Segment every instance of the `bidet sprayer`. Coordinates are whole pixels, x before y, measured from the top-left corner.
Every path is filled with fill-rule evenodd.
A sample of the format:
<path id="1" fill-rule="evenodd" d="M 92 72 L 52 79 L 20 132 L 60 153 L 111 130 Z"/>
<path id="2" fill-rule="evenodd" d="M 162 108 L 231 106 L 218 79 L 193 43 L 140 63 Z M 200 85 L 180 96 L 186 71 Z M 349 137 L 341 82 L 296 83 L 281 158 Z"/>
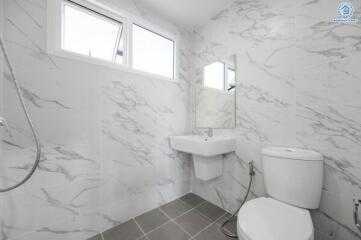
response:
<path id="1" fill-rule="evenodd" d="M 252 162 L 249 162 L 249 174 L 250 176 L 254 176 L 255 175 L 254 166 L 254 161 L 250 161 Z"/>

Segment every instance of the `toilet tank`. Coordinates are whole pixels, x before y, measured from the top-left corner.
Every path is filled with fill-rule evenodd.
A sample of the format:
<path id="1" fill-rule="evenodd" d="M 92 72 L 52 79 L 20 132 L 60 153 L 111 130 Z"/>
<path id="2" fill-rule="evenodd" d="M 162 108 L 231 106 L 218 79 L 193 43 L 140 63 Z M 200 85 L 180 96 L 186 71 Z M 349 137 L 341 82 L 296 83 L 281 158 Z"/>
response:
<path id="1" fill-rule="evenodd" d="M 310 150 L 297 148 L 277 147 L 270 147 L 262 149 L 262 160 L 266 192 L 273 198 L 289 204 L 308 209 L 317 209 L 319 206 L 321 197 L 323 180 L 323 156 L 318 152 Z"/>

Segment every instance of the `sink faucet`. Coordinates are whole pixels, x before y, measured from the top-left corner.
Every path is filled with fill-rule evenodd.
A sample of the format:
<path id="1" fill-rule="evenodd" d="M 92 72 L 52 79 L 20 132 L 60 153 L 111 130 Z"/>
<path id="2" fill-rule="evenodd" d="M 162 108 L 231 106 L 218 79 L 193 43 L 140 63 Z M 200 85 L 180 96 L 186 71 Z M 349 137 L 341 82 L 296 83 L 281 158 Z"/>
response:
<path id="1" fill-rule="evenodd" d="M 213 137 L 213 129 L 212 128 L 208 128 L 207 133 L 208 137 Z"/>

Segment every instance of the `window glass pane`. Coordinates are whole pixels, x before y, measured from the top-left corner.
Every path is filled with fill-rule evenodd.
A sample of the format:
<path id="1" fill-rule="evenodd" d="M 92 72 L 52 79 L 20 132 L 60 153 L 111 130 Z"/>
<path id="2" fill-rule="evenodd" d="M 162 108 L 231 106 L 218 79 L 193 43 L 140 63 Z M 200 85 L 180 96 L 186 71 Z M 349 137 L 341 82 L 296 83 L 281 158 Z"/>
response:
<path id="1" fill-rule="evenodd" d="M 146 29 L 134 24 L 133 27 L 133 68 L 139 70 L 171 78 L 173 78 L 174 74 L 174 42 L 168 39 Z"/>
<path id="2" fill-rule="evenodd" d="M 224 82 L 225 74 L 224 69 L 225 67 L 223 63 L 221 62 L 216 62 L 206 66 L 204 69 L 204 86 L 221 90 L 224 90 Z"/>
<path id="3" fill-rule="evenodd" d="M 119 44 L 119 37 L 122 30 L 122 25 L 121 23 L 97 14 L 90 11 L 74 5 L 66 3 L 64 3 L 63 24 L 62 48 L 66 50 L 110 61 L 114 61 Z M 116 61 L 122 63 L 122 58 Z"/>
<path id="4" fill-rule="evenodd" d="M 227 73 L 227 78 L 228 76 L 227 83 L 227 90 L 229 91 L 233 89 L 234 91 L 235 85 L 235 70 L 230 68 L 228 68 Z"/>

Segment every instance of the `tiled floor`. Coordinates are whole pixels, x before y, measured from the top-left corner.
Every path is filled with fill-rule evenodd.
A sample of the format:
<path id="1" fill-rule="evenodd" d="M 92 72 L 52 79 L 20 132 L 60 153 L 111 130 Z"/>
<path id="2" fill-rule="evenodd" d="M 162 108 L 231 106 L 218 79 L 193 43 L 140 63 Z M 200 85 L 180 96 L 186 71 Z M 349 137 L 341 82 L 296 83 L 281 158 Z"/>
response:
<path id="1" fill-rule="evenodd" d="M 232 239 L 223 235 L 219 226 L 231 215 L 229 213 L 194 194 L 190 193 L 182 197 L 126 222 L 87 240 L 228 240 Z M 235 220 L 228 225 L 227 230 L 233 234 L 236 229 Z"/>

